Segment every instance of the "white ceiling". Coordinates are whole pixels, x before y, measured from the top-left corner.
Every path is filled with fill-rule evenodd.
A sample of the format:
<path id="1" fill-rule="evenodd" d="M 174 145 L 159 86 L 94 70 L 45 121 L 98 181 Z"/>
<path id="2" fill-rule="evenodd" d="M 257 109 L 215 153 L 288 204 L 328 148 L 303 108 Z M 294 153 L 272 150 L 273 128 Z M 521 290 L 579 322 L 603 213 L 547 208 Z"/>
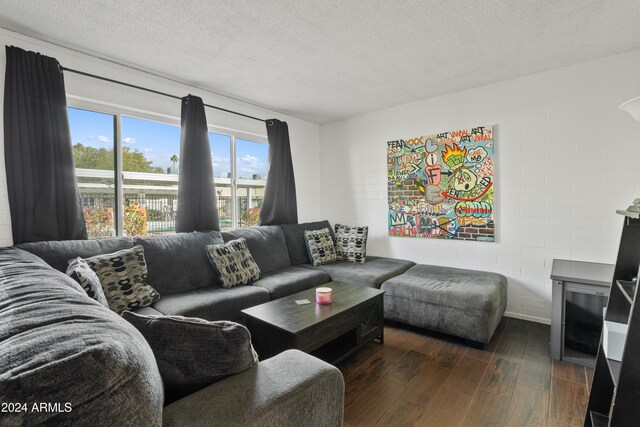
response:
<path id="1" fill-rule="evenodd" d="M 226 0 L 220 1 L 132 0 L 0 0 L 0 27 L 56 43 L 115 61 L 314 122 L 324 123 L 366 112 L 622 52 L 640 48 L 640 1 L 632 0 L 310 0 Z"/>

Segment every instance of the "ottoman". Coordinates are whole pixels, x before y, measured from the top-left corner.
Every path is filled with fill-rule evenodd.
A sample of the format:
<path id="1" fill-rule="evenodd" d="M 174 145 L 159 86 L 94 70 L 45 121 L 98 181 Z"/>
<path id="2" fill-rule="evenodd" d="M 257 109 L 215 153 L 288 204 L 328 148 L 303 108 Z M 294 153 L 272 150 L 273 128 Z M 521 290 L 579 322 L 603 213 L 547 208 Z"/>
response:
<path id="1" fill-rule="evenodd" d="M 469 344 L 481 347 L 490 340 L 505 311 L 507 299 L 507 280 L 505 276 L 495 273 L 428 265 L 416 265 L 402 274 L 384 282 L 380 288 L 386 292 L 384 298 L 384 313 L 385 319 L 461 337 L 469 341 Z"/>

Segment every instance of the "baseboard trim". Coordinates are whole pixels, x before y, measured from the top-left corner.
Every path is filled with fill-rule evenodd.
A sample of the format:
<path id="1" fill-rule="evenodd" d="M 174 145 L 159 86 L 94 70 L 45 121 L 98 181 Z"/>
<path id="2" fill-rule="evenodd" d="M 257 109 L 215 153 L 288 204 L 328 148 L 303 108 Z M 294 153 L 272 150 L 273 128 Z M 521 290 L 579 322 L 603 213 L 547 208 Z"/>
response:
<path id="1" fill-rule="evenodd" d="M 506 312 L 503 314 L 507 317 L 520 319 L 535 322 L 550 325 L 551 322 L 550 319 L 542 318 L 540 317 L 527 315 L 518 313 Z"/>

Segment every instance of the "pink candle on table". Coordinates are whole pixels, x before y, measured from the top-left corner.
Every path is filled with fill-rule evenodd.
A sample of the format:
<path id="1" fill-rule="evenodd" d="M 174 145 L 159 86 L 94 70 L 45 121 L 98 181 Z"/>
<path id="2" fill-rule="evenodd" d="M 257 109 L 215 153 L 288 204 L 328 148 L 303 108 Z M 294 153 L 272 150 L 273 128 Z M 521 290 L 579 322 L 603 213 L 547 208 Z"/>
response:
<path id="1" fill-rule="evenodd" d="M 332 289 L 327 287 L 319 287 L 321 288 L 316 288 L 316 302 L 319 304 L 330 304 L 332 301 Z"/>

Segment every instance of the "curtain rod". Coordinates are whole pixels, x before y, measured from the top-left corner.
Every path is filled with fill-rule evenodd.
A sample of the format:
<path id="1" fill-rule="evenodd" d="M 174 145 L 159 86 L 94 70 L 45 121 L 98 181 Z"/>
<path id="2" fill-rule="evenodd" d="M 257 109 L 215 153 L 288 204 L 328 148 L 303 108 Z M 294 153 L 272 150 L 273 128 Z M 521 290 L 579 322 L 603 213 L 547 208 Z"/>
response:
<path id="1" fill-rule="evenodd" d="M 136 85 L 105 77 L 73 69 L 59 65 L 59 70 L 61 71 L 70 71 L 69 72 L 113 83 L 156 94 L 179 100 L 183 100 L 178 96 L 152 89 Z M 260 118 L 242 113 L 208 104 L 203 105 L 207 107 L 248 118 L 266 123 L 271 126 L 273 122 L 269 120 L 260 119 Z"/>

